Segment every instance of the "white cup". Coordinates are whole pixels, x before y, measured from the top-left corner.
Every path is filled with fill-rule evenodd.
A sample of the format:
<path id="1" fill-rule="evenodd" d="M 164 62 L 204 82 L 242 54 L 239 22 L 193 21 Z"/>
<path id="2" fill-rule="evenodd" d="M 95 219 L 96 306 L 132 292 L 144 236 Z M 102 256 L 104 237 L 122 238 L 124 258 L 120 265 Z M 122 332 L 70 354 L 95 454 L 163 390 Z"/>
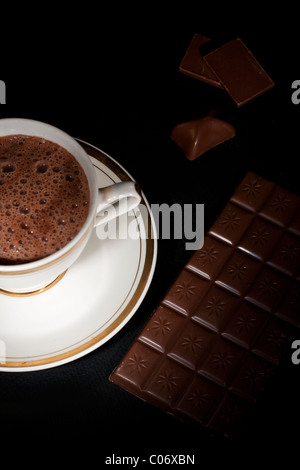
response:
<path id="1" fill-rule="evenodd" d="M 13 118 L 14 119 L 0 119 L 0 136 L 21 134 L 40 137 L 58 144 L 70 152 L 76 159 L 83 169 L 87 177 L 90 191 L 90 203 L 88 216 L 80 231 L 67 245 L 55 253 L 36 261 L 21 264 L 9 265 L 0 265 L 0 292 L 13 295 L 29 295 L 42 291 L 57 280 L 61 278 L 68 268 L 72 265 L 82 252 L 87 243 L 93 228 L 101 223 L 105 223 L 111 218 L 133 209 L 140 203 L 141 199 L 139 189 L 136 183 L 131 181 L 118 183 L 104 188 L 98 188 L 95 170 L 88 155 L 79 143 L 65 132 L 51 125 L 34 120 Z M 104 211 L 113 204 L 116 210 L 112 211 Z M 125 197 L 127 204 L 119 204 Z M 109 215 L 104 217 L 103 212 Z"/>

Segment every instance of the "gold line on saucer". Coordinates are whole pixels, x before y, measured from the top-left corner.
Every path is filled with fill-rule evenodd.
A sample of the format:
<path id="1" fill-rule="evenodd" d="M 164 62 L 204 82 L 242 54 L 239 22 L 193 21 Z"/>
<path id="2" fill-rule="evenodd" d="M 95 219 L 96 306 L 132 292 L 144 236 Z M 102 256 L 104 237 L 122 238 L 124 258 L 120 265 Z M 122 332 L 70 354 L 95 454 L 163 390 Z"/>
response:
<path id="1" fill-rule="evenodd" d="M 16 297 L 26 297 L 36 295 L 45 291 L 49 289 L 59 282 L 64 276 L 67 271 L 68 270 L 66 270 L 51 282 L 51 283 L 44 287 L 34 291 L 21 293 L 13 292 L 2 289 L 0 289 L 0 294 Z"/>

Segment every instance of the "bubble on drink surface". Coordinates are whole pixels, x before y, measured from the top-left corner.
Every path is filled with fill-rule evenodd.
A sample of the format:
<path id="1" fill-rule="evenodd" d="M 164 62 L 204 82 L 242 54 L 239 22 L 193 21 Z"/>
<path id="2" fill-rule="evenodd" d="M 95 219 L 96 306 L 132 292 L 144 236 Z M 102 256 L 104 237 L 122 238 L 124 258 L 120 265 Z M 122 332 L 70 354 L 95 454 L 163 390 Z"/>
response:
<path id="1" fill-rule="evenodd" d="M 2 172 L 5 173 L 11 173 L 15 171 L 16 169 L 15 165 L 9 162 L 9 163 L 4 164 L 2 167 Z"/>
<path id="2" fill-rule="evenodd" d="M 36 171 L 38 174 L 42 174 L 46 173 L 49 167 L 49 165 L 45 162 L 42 162 L 38 163 L 36 167 Z"/>
<path id="3" fill-rule="evenodd" d="M 22 206 L 19 211 L 20 211 L 20 214 L 25 215 L 26 215 L 30 212 L 30 208 L 27 206 Z"/>
<path id="4" fill-rule="evenodd" d="M 75 178 L 72 174 L 67 174 L 65 177 L 66 181 L 71 182 L 73 182 Z"/>

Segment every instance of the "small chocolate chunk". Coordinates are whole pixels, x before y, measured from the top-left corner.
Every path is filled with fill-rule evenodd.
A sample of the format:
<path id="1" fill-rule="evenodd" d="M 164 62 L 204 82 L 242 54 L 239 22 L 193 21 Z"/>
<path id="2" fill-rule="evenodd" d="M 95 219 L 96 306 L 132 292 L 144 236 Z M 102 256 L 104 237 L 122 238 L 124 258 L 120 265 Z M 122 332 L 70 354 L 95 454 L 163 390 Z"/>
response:
<path id="1" fill-rule="evenodd" d="M 198 119 L 189 121 L 176 125 L 173 129 L 170 136 L 173 141 L 181 148 L 189 160 L 194 160 L 207 151 L 229 139 L 235 136 L 235 130 L 233 126 L 225 121 L 216 117 L 212 113 Z"/>
<path id="2" fill-rule="evenodd" d="M 274 83 L 240 38 L 237 38 L 227 43 L 215 50 L 204 56 L 204 61 L 210 68 L 219 81 L 235 102 L 237 106 L 241 106 L 265 92 L 274 86 Z"/>
<path id="3" fill-rule="evenodd" d="M 209 66 L 204 62 L 201 52 L 199 48 L 212 40 L 204 36 L 195 33 L 182 60 L 179 67 L 179 71 L 184 74 L 190 76 L 194 78 L 215 86 L 219 88 L 223 88 L 222 84 L 221 84 L 216 76 Z"/>

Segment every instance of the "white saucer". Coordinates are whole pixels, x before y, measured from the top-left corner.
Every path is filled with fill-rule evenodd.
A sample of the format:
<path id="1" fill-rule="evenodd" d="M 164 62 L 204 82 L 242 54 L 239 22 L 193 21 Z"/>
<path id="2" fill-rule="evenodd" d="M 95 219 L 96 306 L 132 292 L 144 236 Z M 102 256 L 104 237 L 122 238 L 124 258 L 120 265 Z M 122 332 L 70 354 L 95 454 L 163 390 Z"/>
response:
<path id="1" fill-rule="evenodd" d="M 128 322 L 140 305 L 150 285 L 156 264 L 157 248 L 156 236 L 149 236 L 150 230 L 155 234 L 155 226 L 148 203 L 142 193 L 143 198 L 140 206 L 129 214 L 120 217 L 117 234 L 118 238 L 112 239 L 108 238 L 100 240 L 95 229 L 82 255 L 57 283 L 42 293 L 26 297 L 17 297 L 0 294 L 0 371 L 22 372 L 38 370 L 58 366 L 77 359 L 96 349 L 110 339 Z M 99 186 L 106 186 L 114 182 L 133 180 L 126 170 L 105 153 L 87 143 L 79 141 L 90 156 L 97 172 Z M 129 232 L 131 236 L 123 236 Z"/>

